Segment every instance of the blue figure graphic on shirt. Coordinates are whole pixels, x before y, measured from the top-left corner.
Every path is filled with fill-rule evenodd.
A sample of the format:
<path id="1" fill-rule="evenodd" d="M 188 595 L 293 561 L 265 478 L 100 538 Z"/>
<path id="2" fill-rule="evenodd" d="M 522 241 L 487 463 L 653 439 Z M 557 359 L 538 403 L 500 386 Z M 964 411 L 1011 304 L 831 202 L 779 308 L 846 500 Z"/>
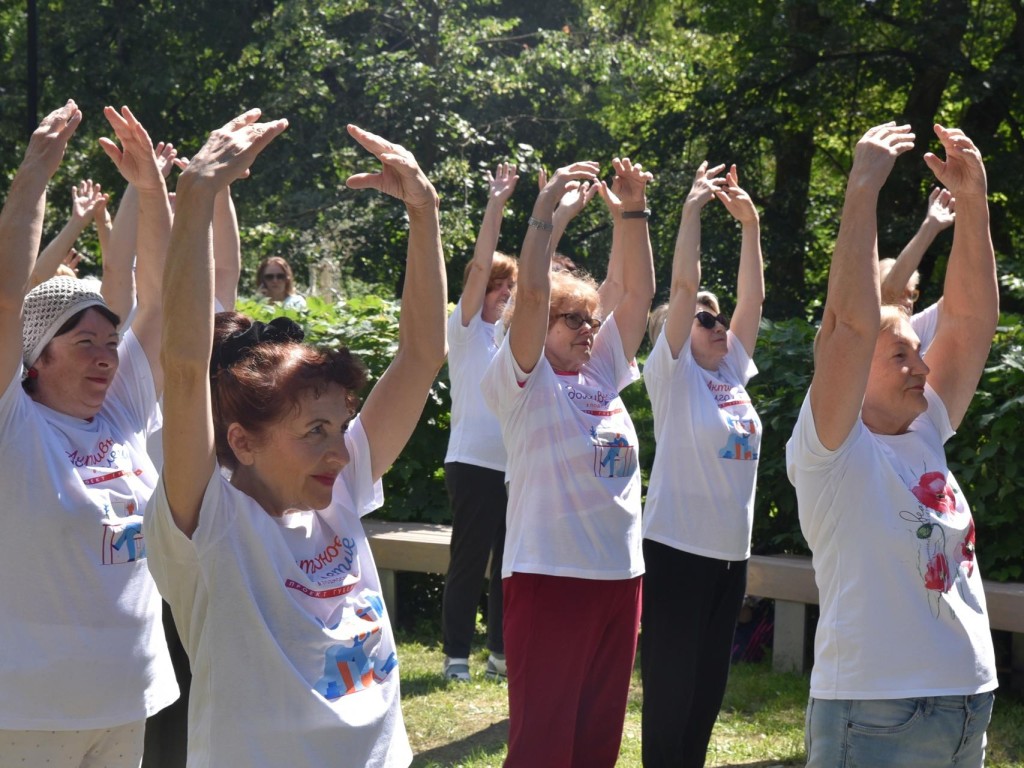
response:
<path id="1" fill-rule="evenodd" d="M 327 699 L 332 700 L 368 688 L 375 683 L 380 684 L 397 665 L 397 657 L 393 651 L 384 660 L 378 657 L 377 649 L 382 636 L 381 627 L 377 622 L 382 618 L 384 609 L 383 599 L 379 594 L 370 590 L 364 590 L 358 597 L 364 604 L 355 608 L 354 614 L 343 622 L 353 633 L 347 640 L 329 647 L 326 653 L 324 675 L 313 687 Z"/>
<path id="2" fill-rule="evenodd" d="M 730 434 L 725 448 L 720 449 L 719 458 L 742 460 L 758 460 L 758 452 L 750 445 L 750 438 L 756 434 L 756 422 L 752 420 L 743 420 L 726 414 L 726 419 Z"/>
<path id="3" fill-rule="evenodd" d="M 602 439 L 598 434 L 596 428 L 591 427 L 590 433 L 595 445 L 596 456 L 595 461 L 595 474 L 599 477 L 625 477 L 632 473 L 633 467 L 633 451 L 626 437 L 620 433 L 615 433 L 611 439 Z"/>
<path id="4" fill-rule="evenodd" d="M 113 540 L 112 545 L 114 549 L 120 551 L 123 545 L 127 548 L 128 560 L 130 562 L 136 560 L 138 555 L 136 545 L 137 537 L 141 537 L 142 533 L 142 521 L 124 524 L 121 534 Z"/>

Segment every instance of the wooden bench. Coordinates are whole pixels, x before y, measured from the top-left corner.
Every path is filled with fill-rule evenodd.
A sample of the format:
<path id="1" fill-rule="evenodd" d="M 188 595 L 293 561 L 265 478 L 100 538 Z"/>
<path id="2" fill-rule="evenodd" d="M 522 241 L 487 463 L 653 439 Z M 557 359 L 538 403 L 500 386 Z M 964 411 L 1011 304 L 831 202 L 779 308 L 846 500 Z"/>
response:
<path id="1" fill-rule="evenodd" d="M 810 668 L 814 627 L 808 620 L 808 606 L 818 604 L 818 594 L 810 557 L 790 555 L 754 555 L 748 565 L 747 594 L 773 599 L 775 603 L 775 619 L 773 649 L 773 667 L 778 670 L 803 672 Z M 380 577 L 384 599 L 394 621 L 398 610 L 395 591 L 395 574 L 400 571 L 431 573 L 446 573 L 449 562 L 450 525 L 363 520 Z M 1024 691 L 1024 584 L 984 581 L 991 629 L 1012 632 L 1012 669 L 1011 688 Z"/>

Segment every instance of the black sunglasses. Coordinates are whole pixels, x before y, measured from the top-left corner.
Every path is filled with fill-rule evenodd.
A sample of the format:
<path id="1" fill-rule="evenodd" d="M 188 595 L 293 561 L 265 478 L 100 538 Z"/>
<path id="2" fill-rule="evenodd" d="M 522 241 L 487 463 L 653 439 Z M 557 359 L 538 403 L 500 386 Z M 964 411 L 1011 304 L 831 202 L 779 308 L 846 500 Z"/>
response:
<path id="1" fill-rule="evenodd" d="M 710 312 L 702 310 L 696 313 L 695 318 L 702 327 L 709 330 L 713 329 L 716 323 L 721 323 L 724 329 L 729 329 L 729 318 L 725 315 L 721 313 L 716 316 Z"/>
<path id="2" fill-rule="evenodd" d="M 596 332 L 603 324 L 602 320 L 595 318 L 587 318 L 577 313 L 569 312 L 571 313 L 563 313 L 558 316 L 564 320 L 566 326 L 571 330 L 579 330 L 585 321 L 592 331 Z"/>
<path id="3" fill-rule="evenodd" d="M 264 281 L 277 280 L 286 280 L 286 275 L 283 273 L 266 273 L 262 276 Z"/>

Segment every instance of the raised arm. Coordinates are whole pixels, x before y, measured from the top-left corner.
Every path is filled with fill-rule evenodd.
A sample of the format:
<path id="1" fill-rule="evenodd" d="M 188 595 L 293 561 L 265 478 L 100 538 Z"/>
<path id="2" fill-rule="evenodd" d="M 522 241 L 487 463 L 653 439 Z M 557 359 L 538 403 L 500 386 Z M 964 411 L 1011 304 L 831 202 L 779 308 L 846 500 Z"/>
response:
<path id="1" fill-rule="evenodd" d="M 106 243 L 101 240 L 104 255 L 103 266 L 103 278 L 101 290 L 107 303 L 120 317 L 123 323 L 127 322 L 136 303 L 136 255 L 138 239 L 139 213 L 139 194 L 134 185 L 128 184 Z M 158 169 L 166 180 L 178 153 L 171 143 L 158 142 L 154 150 Z"/>
<path id="2" fill-rule="evenodd" d="M 168 310 L 163 317 L 162 361 L 167 374 L 164 398 L 164 483 L 173 518 L 180 529 L 189 537 L 196 530 L 204 492 L 216 464 L 209 372 L 213 335 L 214 267 L 209 234 L 217 195 L 235 180 L 245 175 L 258 154 L 288 126 L 285 120 L 258 124 L 260 110 L 252 109 L 214 132 L 177 181 L 175 213 L 163 282 L 164 302 Z"/>
<path id="3" fill-rule="evenodd" d="M 935 187 L 929 195 L 928 206 L 925 217 L 918 230 L 901 252 L 890 270 L 881 281 L 881 294 L 882 302 L 888 304 L 897 304 L 905 292 L 913 274 L 917 269 L 925 253 L 940 232 L 955 223 L 955 199 L 949 191 L 940 187 Z"/>
<path id="4" fill-rule="evenodd" d="M 157 393 L 161 395 L 163 388 L 163 371 L 160 360 L 163 270 L 171 226 L 171 214 L 164 177 L 152 142 L 146 130 L 126 106 L 119 111 L 108 106 L 103 111 L 121 146 L 107 138 L 100 138 L 100 145 L 127 182 L 137 190 L 139 204 L 137 242 L 136 284 L 139 307 L 131 327 L 148 359 Z"/>
<path id="5" fill-rule="evenodd" d="M 31 288 L 54 276 L 59 265 L 65 261 L 68 254 L 81 234 L 93 218 L 94 211 L 102 200 L 104 209 L 108 197 L 102 193 L 100 184 L 94 184 L 90 178 L 71 187 L 72 210 L 68 221 L 59 233 L 39 255 L 35 263 L 30 281 Z"/>
<path id="6" fill-rule="evenodd" d="M 751 197 L 739 186 L 737 166 L 733 164 L 726 176 L 726 185 L 716 188 L 716 195 L 730 213 L 741 225 L 741 248 L 737 282 L 737 299 L 731 325 L 732 331 L 743 346 L 748 355 L 752 357 L 758 334 L 765 293 L 764 270 L 760 239 L 759 215 Z"/>
<path id="7" fill-rule="evenodd" d="M 956 226 L 943 291 L 942 314 L 934 341 L 928 352 L 929 375 L 927 380 L 944 402 L 954 429 L 959 425 L 972 399 L 988 356 L 999 315 L 998 285 L 994 251 L 989 228 L 986 171 L 979 150 L 962 131 L 935 125 L 934 129 L 944 149 L 945 161 L 930 152 L 925 155 L 925 161 L 936 177 L 956 199 Z"/>
<path id="8" fill-rule="evenodd" d="M 22 307 L 40 244 L 45 207 L 46 187 L 62 160 L 67 143 L 81 122 L 82 114 L 73 100 L 69 100 L 64 106 L 50 113 L 32 134 L 25 155 L 12 183 L 0 214 L 0 266 L 4 268 L 5 279 L 0 281 L 0 370 L 4 377 L 16 375 L 22 358 Z"/>
<path id="9" fill-rule="evenodd" d="M 715 195 L 715 190 L 725 185 L 728 181 L 718 175 L 726 168 L 723 164 L 710 168 L 705 160 L 698 168 L 692 186 L 684 202 L 673 258 L 669 306 L 665 319 L 664 332 L 673 358 L 677 358 L 690 335 L 701 278 L 700 258 L 701 224 L 700 220 L 702 209 Z"/>
<path id="10" fill-rule="evenodd" d="M 612 252 L 609 261 L 609 275 L 621 280 L 621 292 L 614 288 L 606 289 L 602 296 L 602 310 L 605 316 L 614 311 L 626 358 L 632 360 L 643 339 L 655 287 L 653 256 L 647 221 L 646 186 L 654 176 L 627 158 L 613 158 L 615 175 L 610 189 L 604 184 L 598 184 L 599 191 L 612 214 L 614 227 Z M 605 300 L 614 301 L 613 306 L 605 307 Z"/>
<path id="11" fill-rule="evenodd" d="M 551 247 L 552 253 L 556 252 L 561 239 L 570 222 L 577 217 L 598 192 L 599 184 L 584 181 L 578 184 L 571 184 L 567 186 L 551 217 L 553 228 L 551 235 Z"/>
<path id="12" fill-rule="evenodd" d="M 464 284 L 461 297 L 463 326 L 468 326 L 472 318 L 481 312 L 490 278 L 494 253 L 497 248 L 505 205 L 512 194 L 519 178 L 516 172 L 516 166 L 508 163 L 499 163 L 493 175 L 488 170 L 488 199 L 484 215 L 475 245 L 472 264 Z"/>
<path id="13" fill-rule="evenodd" d="M 230 185 L 219 191 L 215 200 L 211 231 L 214 265 L 214 295 L 219 306 L 225 310 L 233 309 L 237 300 L 238 285 L 241 273 L 241 243 L 237 215 L 231 194 Z M 186 169 L 190 162 L 188 158 L 175 156 L 172 163 L 181 170 Z M 175 208 L 172 195 L 172 213 Z"/>
<path id="14" fill-rule="evenodd" d="M 212 227 L 212 236 L 215 277 L 215 298 L 225 310 L 233 309 L 237 300 L 238 286 L 241 273 L 241 244 L 236 211 L 229 186 L 220 191 L 215 199 Z"/>
<path id="15" fill-rule="evenodd" d="M 351 124 L 347 132 L 381 162 L 380 172 L 354 174 L 346 182 L 351 189 L 374 189 L 396 198 L 405 204 L 409 221 L 408 249 L 399 326 L 399 341 L 396 355 L 367 398 L 361 412 L 361 419 L 369 441 L 373 476 L 378 479 L 392 464 L 406 444 L 420 417 L 429 389 L 446 356 L 447 289 L 439 220 L 439 197 L 410 151 Z"/>
<path id="16" fill-rule="evenodd" d="M 101 244 L 103 251 L 103 276 L 101 288 L 104 297 L 111 309 L 117 313 L 123 324 L 127 322 L 136 301 L 135 262 L 139 215 L 139 194 L 133 185 L 128 183 L 117 207 L 107 241 Z"/>
<path id="17" fill-rule="evenodd" d="M 880 300 L 877 270 L 877 203 L 880 190 L 891 172 L 896 158 L 913 147 L 914 136 L 907 125 L 888 123 L 869 130 L 857 144 L 850 174 L 828 281 L 828 291 L 821 324 L 815 344 L 815 368 L 810 389 L 810 400 L 818 438 L 827 449 L 834 450 L 841 445 L 859 418 L 880 325 Z"/>
<path id="18" fill-rule="evenodd" d="M 552 217 L 556 206 L 571 186 L 578 187 L 580 180 L 592 185 L 597 182 L 598 164 L 590 161 L 583 161 L 557 170 L 540 191 L 534 205 L 520 254 L 515 304 L 515 308 L 509 331 L 509 344 L 517 364 L 525 372 L 531 372 L 543 353 L 548 327 L 551 286 L 550 277 L 550 263 L 554 248 Z"/>

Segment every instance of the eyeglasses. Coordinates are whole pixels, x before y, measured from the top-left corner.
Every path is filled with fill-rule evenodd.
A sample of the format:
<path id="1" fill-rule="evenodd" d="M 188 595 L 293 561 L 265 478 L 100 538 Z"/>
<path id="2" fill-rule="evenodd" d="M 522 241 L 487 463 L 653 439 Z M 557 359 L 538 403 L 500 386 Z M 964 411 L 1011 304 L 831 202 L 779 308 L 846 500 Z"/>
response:
<path id="1" fill-rule="evenodd" d="M 727 316 L 722 313 L 715 315 L 707 311 L 700 311 L 696 313 L 695 318 L 702 327 L 709 330 L 713 329 L 716 323 L 721 323 L 724 329 L 729 329 L 729 320 Z"/>
<path id="2" fill-rule="evenodd" d="M 262 276 L 264 281 L 279 280 L 285 280 L 287 276 L 283 273 L 266 273 Z"/>
<path id="3" fill-rule="evenodd" d="M 920 296 L 920 291 L 916 289 L 909 289 L 904 291 L 904 297 L 912 303 L 916 302 Z"/>
<path id="4" fill-rule="evenodd" d="M 588 325 L 592 331 L 597 331 L 603 323 L 601 319 L 590 317 L 584 317 L 577 313 L 571 312 L 558 315 L 564 321 L 566 326 L 571 330 L 579 330 L 584 322 Z"/>

